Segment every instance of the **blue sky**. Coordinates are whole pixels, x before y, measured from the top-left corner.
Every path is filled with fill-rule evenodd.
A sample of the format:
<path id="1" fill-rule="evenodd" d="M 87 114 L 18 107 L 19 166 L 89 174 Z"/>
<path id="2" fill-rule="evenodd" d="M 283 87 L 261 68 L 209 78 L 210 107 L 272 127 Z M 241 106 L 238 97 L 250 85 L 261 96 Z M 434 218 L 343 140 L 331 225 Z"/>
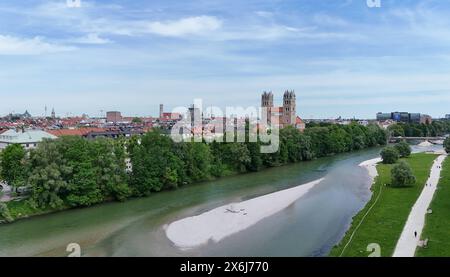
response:
<path id="1" fill-rule="evenodd" d="M 43 115 L 45 106 L 54 107 L 59 115 L 87 114 L 98 117 L 100 110 L 119 110 L 128 115 L 157 115 L 159 103 L 164 103 L 168 109 L 192 103 L 195 97 L 203 99 L 205 105 L 228 106 L 244 106 L 259 105 L 261 91 L 272 90 L 280 104 L 283 90 L 292 89 L 296 90 L 299 114 L 306 118 L 320 118 L 345 117 L 374 118 L 376 112 L 401 110 L 427 113 L 438 118 L 450 112 L 450 1 L 434 0 L 412 1 L 381 0 L 382 8 L 369 8 L 364 0 L 273 0 L 269 1 L 211 0 L 186 1 L 162 0 L 115 0 L 107 1 L 81 0 L 81 8 L 69 8 L 64 0 L 1 0 L 0 5 L 0 115 L 28 110 L 35 115 Z"/>

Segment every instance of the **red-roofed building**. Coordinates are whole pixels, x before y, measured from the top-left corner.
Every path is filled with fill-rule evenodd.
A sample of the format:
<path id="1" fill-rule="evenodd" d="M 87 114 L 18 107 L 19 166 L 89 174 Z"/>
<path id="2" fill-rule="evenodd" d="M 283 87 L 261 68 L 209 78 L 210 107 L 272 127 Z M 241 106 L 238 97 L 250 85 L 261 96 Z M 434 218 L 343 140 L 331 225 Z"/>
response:
<path id="1" fill-rule="evenodd" d="M 107 130 L 103 128 L 79 128 L 77 129 L 68 129 L 52 130 L 48 130 L 47 132 L 53 135 L 58 137 L 67 136 L 78 136 L 83 137 L 88 135 L 89 133 L 94 132 L 104 132 Z"/>
<path id="2" fill-rule="evenodd" d="M 180 113 L 162 113 L 162 117 L 160 118 L 167 120 L 178 120 L 182 118 L 180 117 L 182 117 Z"/>
<path id="3" fill-rule="evenodd" d="M 295 128 L 301 131 L 302 133 L 305 130 L 306 126 L 305 122 L 298 116 L 296 118 Z"/>
<path id="4" fill-rule="evenodd" d="M 71 118 L 65 118 L 60 120 L 60 123 L 64 128 L 75 127 L 79 125 L 80 125 L 81 121 L 83 121 L 83 118 L 81 117 L 75 117 Z"/>

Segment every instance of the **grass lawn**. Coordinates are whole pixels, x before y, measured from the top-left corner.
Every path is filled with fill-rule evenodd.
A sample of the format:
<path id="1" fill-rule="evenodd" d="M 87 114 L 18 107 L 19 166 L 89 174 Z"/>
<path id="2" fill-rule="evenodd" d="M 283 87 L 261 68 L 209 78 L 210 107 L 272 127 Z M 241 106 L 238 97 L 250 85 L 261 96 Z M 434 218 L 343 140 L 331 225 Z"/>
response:
<path id="1" fill-rule="evenodd" d="M 422 234 L 422 238 L 424 239 L 428 238 L 429 240 L 427 248 L 418 248 L 415 256 L 424 257 L 450 257 L 450 158 L 447 158 L 444 163 L 442 168 L 441 177 L 439 184 L 434 196 L 431 206 L 433 213 L 426 216 L 426 220 L 424 232 Z"/>
<path id="2" fill-rule="evenodd" d="M 356 226 L 358 226 L 367 211 L 373 204 L 377 198 L 381 188 L 382 190 L 381 195 L 377 202 L 358 229 L 342 256 L 347 257 L 368 257 L 371 253 L 367 251 L 367 246 L 372 243 L 376 243 L 380 245 L 381 249 L 381 256 L 391 256 L 405 224 L 412 207 L 420 194 L 428 178 L 433 162 L 437 157 L 437 155 L 431 154 L 420 153 L 411 155 L 411 157 L 404 159 L 411 167 L 416 178 L 416 185 L 411 187 L 403 188 L 396 188 L 389 186 L 391 177 L 390 171 L 393 165 L 378 164 L 377 168 L 379 175 L 376 179 L 372 187 L 373 194 L 372 198 L 363 210 L 354 217 L 351 227 L 340 244 L 334 247 L 329 256 L 340 256 Z"/>
<path id="3" fill-rule="evenodd" d="M 11 215 L 14 219 L 20 218 L 25 215 L 31 215 L 39 213 L 40 211 L 32 207 L 25 201 L 12 201 L 7 203 L 7 205 Z"/>

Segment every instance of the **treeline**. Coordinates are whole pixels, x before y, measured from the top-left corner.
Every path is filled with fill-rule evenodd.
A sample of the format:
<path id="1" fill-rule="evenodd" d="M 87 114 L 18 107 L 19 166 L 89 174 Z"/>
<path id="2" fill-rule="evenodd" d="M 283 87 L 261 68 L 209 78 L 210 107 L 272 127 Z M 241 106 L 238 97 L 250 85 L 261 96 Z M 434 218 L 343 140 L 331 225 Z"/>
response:
<path id="1" fill-rule="evenodd" d="M 399 123 L 389 126 L 388 130 L 391 134 L 393 136 L 397 137 L 401 136 L 412 137 L 431 137 L 442 136 L 446 134 L 450 133 L 450 120 L 442 120 L 440 121 L 434 121 L 430 124 L 406 123 Z"/>
<path id="2" fill-rule="evenodd" d="M 176 188 L 180 186 L 233 174 L 258 171 L 268 167 L 273 167 L 296 162 L 310 160 L 321 157 L 386 144 L 387 138 L 386 132 L 374 124 L 366 127 L 355 124 L 345 126 L 333 125 L 310 127 L 303 133 L 293 128 L 285 128 L 280 131 L 280 146 L 278 152 L 270 154 L 260 154 L 260 143 L 216 143 L 174 143 L 170 137 L 164 135 L 157 130 L 148 133 L 143 136 L 117 140 L 102 138 L 94 140 L 88 140 L 77 137 L 63 137 L 56 140 L 46 140 L 27 154 L 17 145 L 10 146 L 2 152 L 0 159 L 1 163 L 1 177 L 15 187 L 28 186 L 30 194 L 29 202 L 36 207 L 58 209 L 71 207 L 88 206 L 106 201 L 115 200 L 122 201 L 130 197 L 145 196 L 158 191 Z M 132 171 L 126 172 L 126 158 L 131 160 Z"/>

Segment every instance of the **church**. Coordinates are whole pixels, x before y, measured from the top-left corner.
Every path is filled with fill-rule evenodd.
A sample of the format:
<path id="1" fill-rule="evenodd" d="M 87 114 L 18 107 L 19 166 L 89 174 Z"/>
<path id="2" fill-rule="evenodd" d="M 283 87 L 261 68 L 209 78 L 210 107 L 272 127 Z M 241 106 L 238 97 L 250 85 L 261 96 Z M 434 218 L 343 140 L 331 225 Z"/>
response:
<path id="1" fill-rule="evenodd" d="M 263 108 L 267 108 L 267 117 L 270 124 L 275 124 L 279 126 L 279 128 L 284 128 L 289 126 L 293 126 L 303 132 L 305 128 L 305 124 L 301 118 L 297 116 L 296 109 L 296 96 L 294 91 L 285 91 L 283 98 L 283 106 L 279 107 L 274 106 L 273 96 L 274 96 L 272 92 L 265 92 L 262 94 L 261 107 Z"/>

